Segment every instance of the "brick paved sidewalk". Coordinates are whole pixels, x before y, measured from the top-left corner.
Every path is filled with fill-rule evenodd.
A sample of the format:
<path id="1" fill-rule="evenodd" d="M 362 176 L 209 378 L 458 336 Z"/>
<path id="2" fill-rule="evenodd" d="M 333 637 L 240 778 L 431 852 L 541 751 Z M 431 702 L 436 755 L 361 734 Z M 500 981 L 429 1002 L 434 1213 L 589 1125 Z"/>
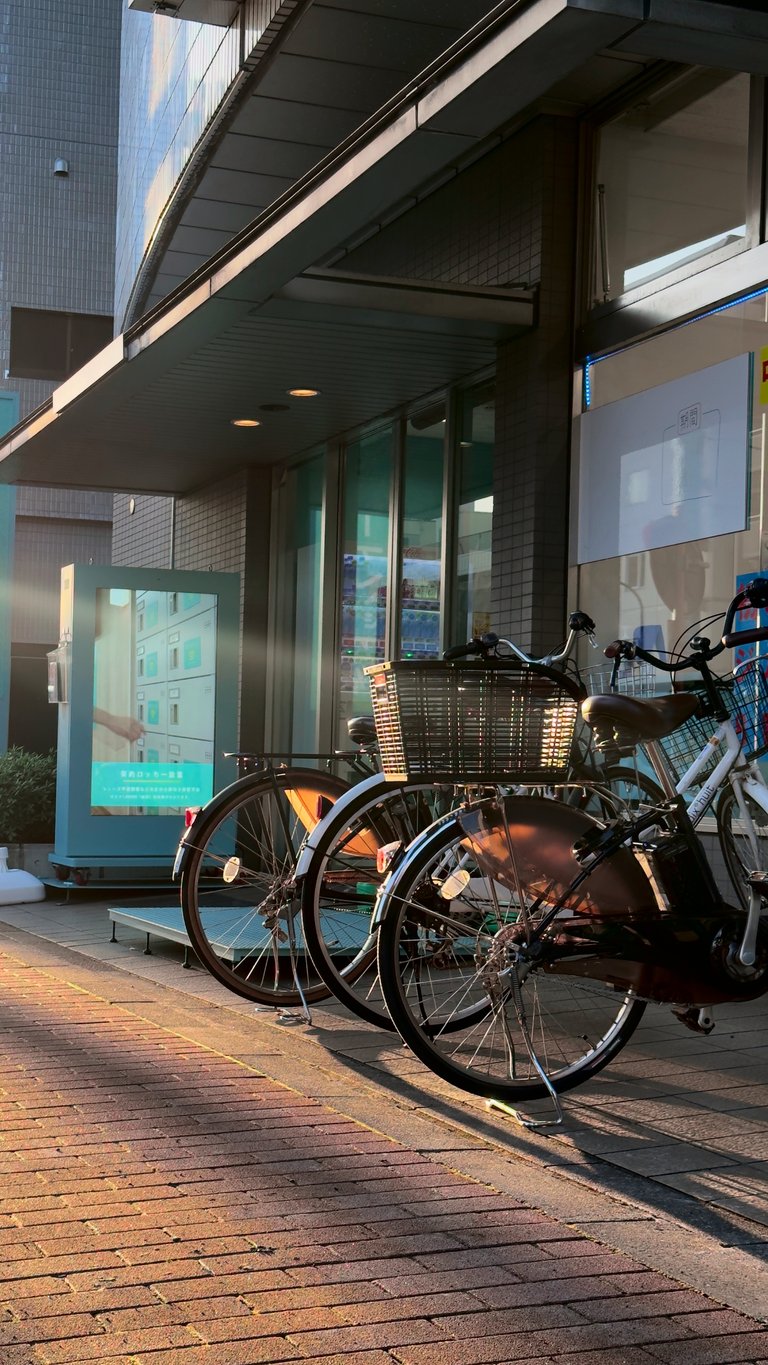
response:
<path id="1" fill-rule="evenodd" d="M 0 1362 L 6 1365 L 55 1365 L 98 1360 L 117 1365 L 232 1365 L 236 1362 L 346 1361 L 353 1365 L 461 1365 L 526 1360 L 545 1365 L 723 1364 L 732 1361 L 768 1363 L 766 1326 L 713 1303 L 512 1197 L 497 1192 L 247 1068 L 63 980 L 62 975 L 0 958 L 0 1133 L 0 1259 L 2 1271 Z"/>

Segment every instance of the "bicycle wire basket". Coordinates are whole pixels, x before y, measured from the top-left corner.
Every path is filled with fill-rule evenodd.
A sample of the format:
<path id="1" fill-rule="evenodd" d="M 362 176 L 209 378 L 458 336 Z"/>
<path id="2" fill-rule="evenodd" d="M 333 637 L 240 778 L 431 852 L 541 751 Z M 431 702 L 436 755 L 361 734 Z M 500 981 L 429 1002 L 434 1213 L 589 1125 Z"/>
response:
<path id="1" fill-rule="evenodd" d="M 467 784 L 475 782 L 506 782 L 549 783 L 565 780 L 569 768 L 572 740 L 584 690 L 565 675 L 543 666 L 529 666 L 505 659 L 477 661 L 405 661 L 385 662 L 367 667 L 383 773 L 390 780 L 422 779 Z"/>
<path id="2" fill-rule="evenodd" d="M 619 664 L 615 686 L 611 686 L 613 675 L 613 665 L 581 670 L 581 675 L 589 695 L 612 693 L 640 697 L 651 697 L 670 690 L 670 686 L 665 676 L 644 661 L 622 659 Z"/>
<path id="3" fill-rule="evenodd" d="M 768 659 L 756 657 L 739 665 L 732 674 L 716 679 L 718 694 L 741 740 L 744 757 L 754 759 L 768 752 Z M 676 684 L 676 690 L 692 691 L 700 697 L 700 709 L 694 716 L 661 742 L 671 766 L 679 780 L 711 738 L 716 727 L 711 704 L 702 683 Z M 722 746 L 712 746 L 712 757 L 695 780 L 701 785 L 723 756 Z"/>

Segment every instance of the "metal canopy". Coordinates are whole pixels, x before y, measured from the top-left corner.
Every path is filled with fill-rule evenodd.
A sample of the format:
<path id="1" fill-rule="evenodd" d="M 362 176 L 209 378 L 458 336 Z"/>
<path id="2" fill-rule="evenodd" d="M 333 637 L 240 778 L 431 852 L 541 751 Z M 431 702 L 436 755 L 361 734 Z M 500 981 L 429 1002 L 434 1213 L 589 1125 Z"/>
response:
<path id="1" fill-rule="evenodd" d="M 464 291 L 401 281 L 364 280 L 314 271 L 314 263 L 331 257 L 482 147 L 496 130 L 606 49 L 642 50 L 646 0 L 539 0 L 508 7 L 461 52 L 454 52 L 335 153 L 158 307 L 54 392 L 51 402 L 0 443 L 0 481 L 133 491 L 184 493 L 242 465 L 276 462 L 493 363 L 496 342 L 533 326 L 533 296 L 526 291 Z M 654 23 L 678 25 L 690 13 L 692 42 L 713 41 L 712 64 L 729 64 L 748 47 L 743 69 L 768 69 L 768 15 L 708 1 L 653 0 Z M 289 400 L 285 390 L 300 385 L 321 390 L 316 400 Z M 229 425 L 237 417 L 257 417 L 263 426 L 238 430 Z M 716 34 L 715 11 L 730 18 Z M 286 402 L 287 412 L 260 409 Z"/>
<path id="2" fill-rule="evenodd" d="M 310 277 L 297 279 L 262 306 L 244 307 L 244 300 L 211 299 L 203 317 L 191 315 L 149 345 L 119 339 L 53 394 L 53 406 L 4 447 L 4 475 L 20 482 L 133 492 L 182 494 L 246 465 L 270 465 L 493 363 L 498 339 L 521 334 L 533 323 L 533 295 L 526 291 L 434 291 L 401 283 Z M 320 390 L 316 398 L 295 399 L 286 391 L 301 386 Z M 230 425 L 237 418 L 257 419 L 261 427 L 240 429 Z"/>

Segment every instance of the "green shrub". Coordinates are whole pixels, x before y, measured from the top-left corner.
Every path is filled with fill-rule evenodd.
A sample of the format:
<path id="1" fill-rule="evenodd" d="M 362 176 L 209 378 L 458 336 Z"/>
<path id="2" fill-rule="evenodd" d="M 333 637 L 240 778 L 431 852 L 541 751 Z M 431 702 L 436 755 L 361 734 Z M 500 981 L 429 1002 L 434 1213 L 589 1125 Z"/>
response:
<path id="1" fill-rule="evenodd" d="M 0 845 L 22 842 L 51 842 L 54 836 L 56 777 L 56 757 L 55 750 L 43 755 L 13 746 L 0 756 Z"/>

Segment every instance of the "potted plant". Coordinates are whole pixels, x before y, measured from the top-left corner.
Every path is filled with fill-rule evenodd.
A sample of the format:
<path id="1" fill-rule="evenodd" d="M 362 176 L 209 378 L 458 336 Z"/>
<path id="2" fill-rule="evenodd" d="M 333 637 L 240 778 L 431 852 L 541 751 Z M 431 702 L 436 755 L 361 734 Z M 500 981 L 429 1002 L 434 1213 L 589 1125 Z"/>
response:
<path id="1" fill-rule="evenodd" d="M 13 746 L 0 756 L 0 846 L 7 846 L 9 866 L 27 871 L 39 877 L 50 876 L 49 854 L 53 846 L 55 819 L 56 775 L 56 754 L 53 750 L 45 755 Z"/>

